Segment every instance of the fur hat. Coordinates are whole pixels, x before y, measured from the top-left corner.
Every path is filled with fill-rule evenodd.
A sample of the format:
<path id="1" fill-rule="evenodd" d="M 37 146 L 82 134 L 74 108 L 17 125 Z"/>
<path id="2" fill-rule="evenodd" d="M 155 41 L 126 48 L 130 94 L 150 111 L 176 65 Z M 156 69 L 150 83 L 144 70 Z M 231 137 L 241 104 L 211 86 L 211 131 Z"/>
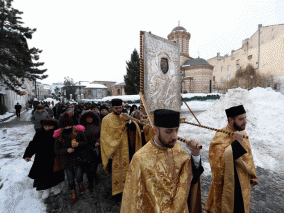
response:
<path id="1" fill-rule="evenodd" d="M 108 111 L 109 110 L 107 106 L 106 105 L 102 105 L 100 108 L 100 112 L 102 109 L 106 109 Z"/>
<path id="2" fill-rule="evenodd" d="M 41 105 L 38 105 L 37 108 L 37 110 L 43 109 L 45 108 Z"/>
<path id="3" fill-rule="evenodd" d="M 49 126 L 53 126 L 57 127 L 58 125 L 58 121 L 52 118 L 47 118 L 40 121 L 40 122 L 42 126 L 49 125 Z"/>
<path id="4" fill-rule="evenodd" d="M 72 118 L 70 118 L 68 113 L 64 113 L 63 116 L 63 118 L 61 122 L 61 126 L 59 127 L 63 128 L 69 126 L 74 126 L 74 122 Z"/>

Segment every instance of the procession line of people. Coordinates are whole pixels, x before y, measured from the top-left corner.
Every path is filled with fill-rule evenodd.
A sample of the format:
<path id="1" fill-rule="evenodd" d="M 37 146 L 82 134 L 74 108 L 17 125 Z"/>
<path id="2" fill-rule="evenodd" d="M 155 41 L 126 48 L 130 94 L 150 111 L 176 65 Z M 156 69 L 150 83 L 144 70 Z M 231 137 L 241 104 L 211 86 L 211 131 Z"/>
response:
<path id="1" fill-rule="evenodd" d="M 122 200 L 121 212 L 202 212 L 200 177 L 204 170 L 201 159 L 200 150 L 198 149 L 199 141 L 191 139 L 186 142 L 186 147 L 192 152 L 189 156 L 176 141 L 180 124 L 180 113 L 172 110 L 162 109 L 154 110 L 154 128 L 147 126 L 143 117 L 144 113 L 135 106 L 131 108 L 125 108 L 121 99 L 112 99 L 110 107 L 104 106 L 97 107 L 88 103 L 85 107 L 60 104 L 55 105 L 52 110 L 59 122 L 50 115 L 40 104 L 32 117 L 36 133 L 26 150 L 24 157 L 29 162 L 32 155 L 36 154 L 35 160 L 31 169 L 29 177 L 34 179 L 34 186 L 38 190 L 45 190 L 44 197 L 48 194 L 48 190 L 64 180 L 64 170 L 66 175 L 71 197 L 70 203 L 75 203 L 78 198 L 76 187 L 76 181 L 81 195 L 86 192 L 83 182 L 83 173 L 86 173 L 88 181 L 88 189 L 92 192 L 94 188 L 93 180 L 97 185 L 99 181 L 96 171 L 99 163 L 102 163 L 105 172 L 111 174 L 112 180 L 112 196 L 120 196 Z M 213 178 L 205 207 L 205 211 L 214 213 L 221 212 L 229 212 L 236 213 L 249 212 L 250 194 L 251 188 L 258 183 L 249 140 L 245 138 L 246 114 L 245 108 L 241 105 L 229 108 L 225 112 L 228 119 L 228 125 L 222 129 L 235 133 L 231 136 L 220 132 L 216 133 L 210 144 L 209 153 L 209 160 Z M 45 159 L 45 170 L 41 166 L 41 162 Z"/>

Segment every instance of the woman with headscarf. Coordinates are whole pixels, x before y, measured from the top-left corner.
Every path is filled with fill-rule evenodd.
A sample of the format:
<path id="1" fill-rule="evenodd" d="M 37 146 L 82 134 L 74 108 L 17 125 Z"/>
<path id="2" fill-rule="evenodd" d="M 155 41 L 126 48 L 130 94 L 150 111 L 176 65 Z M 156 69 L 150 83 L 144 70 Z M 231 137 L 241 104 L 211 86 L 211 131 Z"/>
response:
<path id="1" fill-rule="evenodd" d="M 130 109 L 129 115 L 131 115 L 133 111 L 137 110 L 137 105 L 132 105 Z"/>
<path id="2" fill-rule="evenodd" d="M 40 191 L 39 195 L 44 199 L 48 197 L 50 192 L 50 189 L 55 186 L 64 181 L 64 172 L 62 169 L 60 161 L 56 155 L 54 151 L 55 138 L 53 136 L 54 132 L 57 128 L 57 120 L 50 118 L 48 118 L 41 121 L 42 128 L 36 133 L 33 139 L 29 144 L 25 151 L 23 158 L 28 162 L 31 161 L 31 156 L 35 155 L 34 161 L 28 176 L 32 179 L 34 179 L 33 187 L 35 187 L 37 191 Z M 60 188 L 54 189 L 55 194 L 60 193 Z"/>
<path id="3" fill-rule="evenodd" d="M 98 165 L 100 162 L 100 138 L 101 122 L 99 116 L 95 113 L 91 111 L 87 111 L 81 115 L 80 120 L 80 125 L 83 125 L 85 128 L 85 134 L 89 144 L 88 147 L 89 147 L 89 151 L 91 158 L 90 157 L 90 162 L 85 163 L 85 168 L 87 176 L 89 183 L 89 187 L 91 191 L 93 187 L 93 178 L 95 179 L 95 183 L 98 184 L 99 180 L 96 173 Z"/>
<path id="4" fill-rule="evenodd" d="M 55 153 L 60 155 L 62 165 L 67 177 L 68 183 L 69 188 L 71 192 L 71 201 L 70 199 L 71 205 L 77 201 L 77 196 L 75 180 L 76 178 L 79 188 L 80 195 L 85 193 L 85 188 L 83 184 L 83 170 L 82 165 L 85 159 L 88 154 L 88 145 L 87 140 L 84 134 L 84 127 L 80 125 L 75 126 L 73 119 L 69 117 L 68 113 L 64 113 L 63 118 L 61 124 L 61 128 L 54 132 L 54 137 L 56 138 L 55 147 Z"/>

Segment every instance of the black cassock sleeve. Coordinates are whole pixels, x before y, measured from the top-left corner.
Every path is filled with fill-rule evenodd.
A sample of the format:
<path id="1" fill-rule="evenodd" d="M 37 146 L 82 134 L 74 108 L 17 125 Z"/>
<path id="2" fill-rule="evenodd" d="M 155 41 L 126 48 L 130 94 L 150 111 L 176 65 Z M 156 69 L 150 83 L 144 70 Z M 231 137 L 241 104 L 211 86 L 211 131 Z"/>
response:
<path id="1" fill-rule="evenodd" d="M 192 164 L 193 178 L 191 184 L 194 184 L 198 182 L 201 175 L 204 171 L 204 167 L 203 169 L 201 158 L 200 160 L 200 164 L 199 168 L 197 168 L 195 167 L 193 159 L 191 157 Z"/>
<path id="2" fill-rule="evenodd" d="M 134 131 L 136 130 L 136 126 L 134 122 L 132 120 L 129 124 L 129 122 L 126 124 L 129 130 Z"/>
<path id="3" fill-rule="evenodd" d="M 236 140 L 234 140 L 232 144 L 231 144 L 233 152 L 233 159 L 236 160 L 243 155 L 247 153 L 247 152 L 240 143 Z"/>

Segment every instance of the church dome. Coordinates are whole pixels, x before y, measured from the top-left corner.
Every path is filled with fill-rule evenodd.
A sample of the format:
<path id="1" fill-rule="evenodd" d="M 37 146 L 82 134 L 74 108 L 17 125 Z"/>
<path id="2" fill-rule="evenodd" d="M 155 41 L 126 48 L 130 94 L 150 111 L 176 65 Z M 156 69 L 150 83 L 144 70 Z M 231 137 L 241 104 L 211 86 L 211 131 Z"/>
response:
<path id="1" fill-rule="evenodd" d="M 195 58 L 197 59 L 186 60 L 183 65 L 195 66 L 202 65 L 208 65 L 212 66 L 204 59 L 200 58 Z"/>
<path id="2" fill-rule="evenodd" d="M 179 31 L 187 31 L 184 27 L 180 26 L 175 27 L 172 31 L 172 32 Z"/>

